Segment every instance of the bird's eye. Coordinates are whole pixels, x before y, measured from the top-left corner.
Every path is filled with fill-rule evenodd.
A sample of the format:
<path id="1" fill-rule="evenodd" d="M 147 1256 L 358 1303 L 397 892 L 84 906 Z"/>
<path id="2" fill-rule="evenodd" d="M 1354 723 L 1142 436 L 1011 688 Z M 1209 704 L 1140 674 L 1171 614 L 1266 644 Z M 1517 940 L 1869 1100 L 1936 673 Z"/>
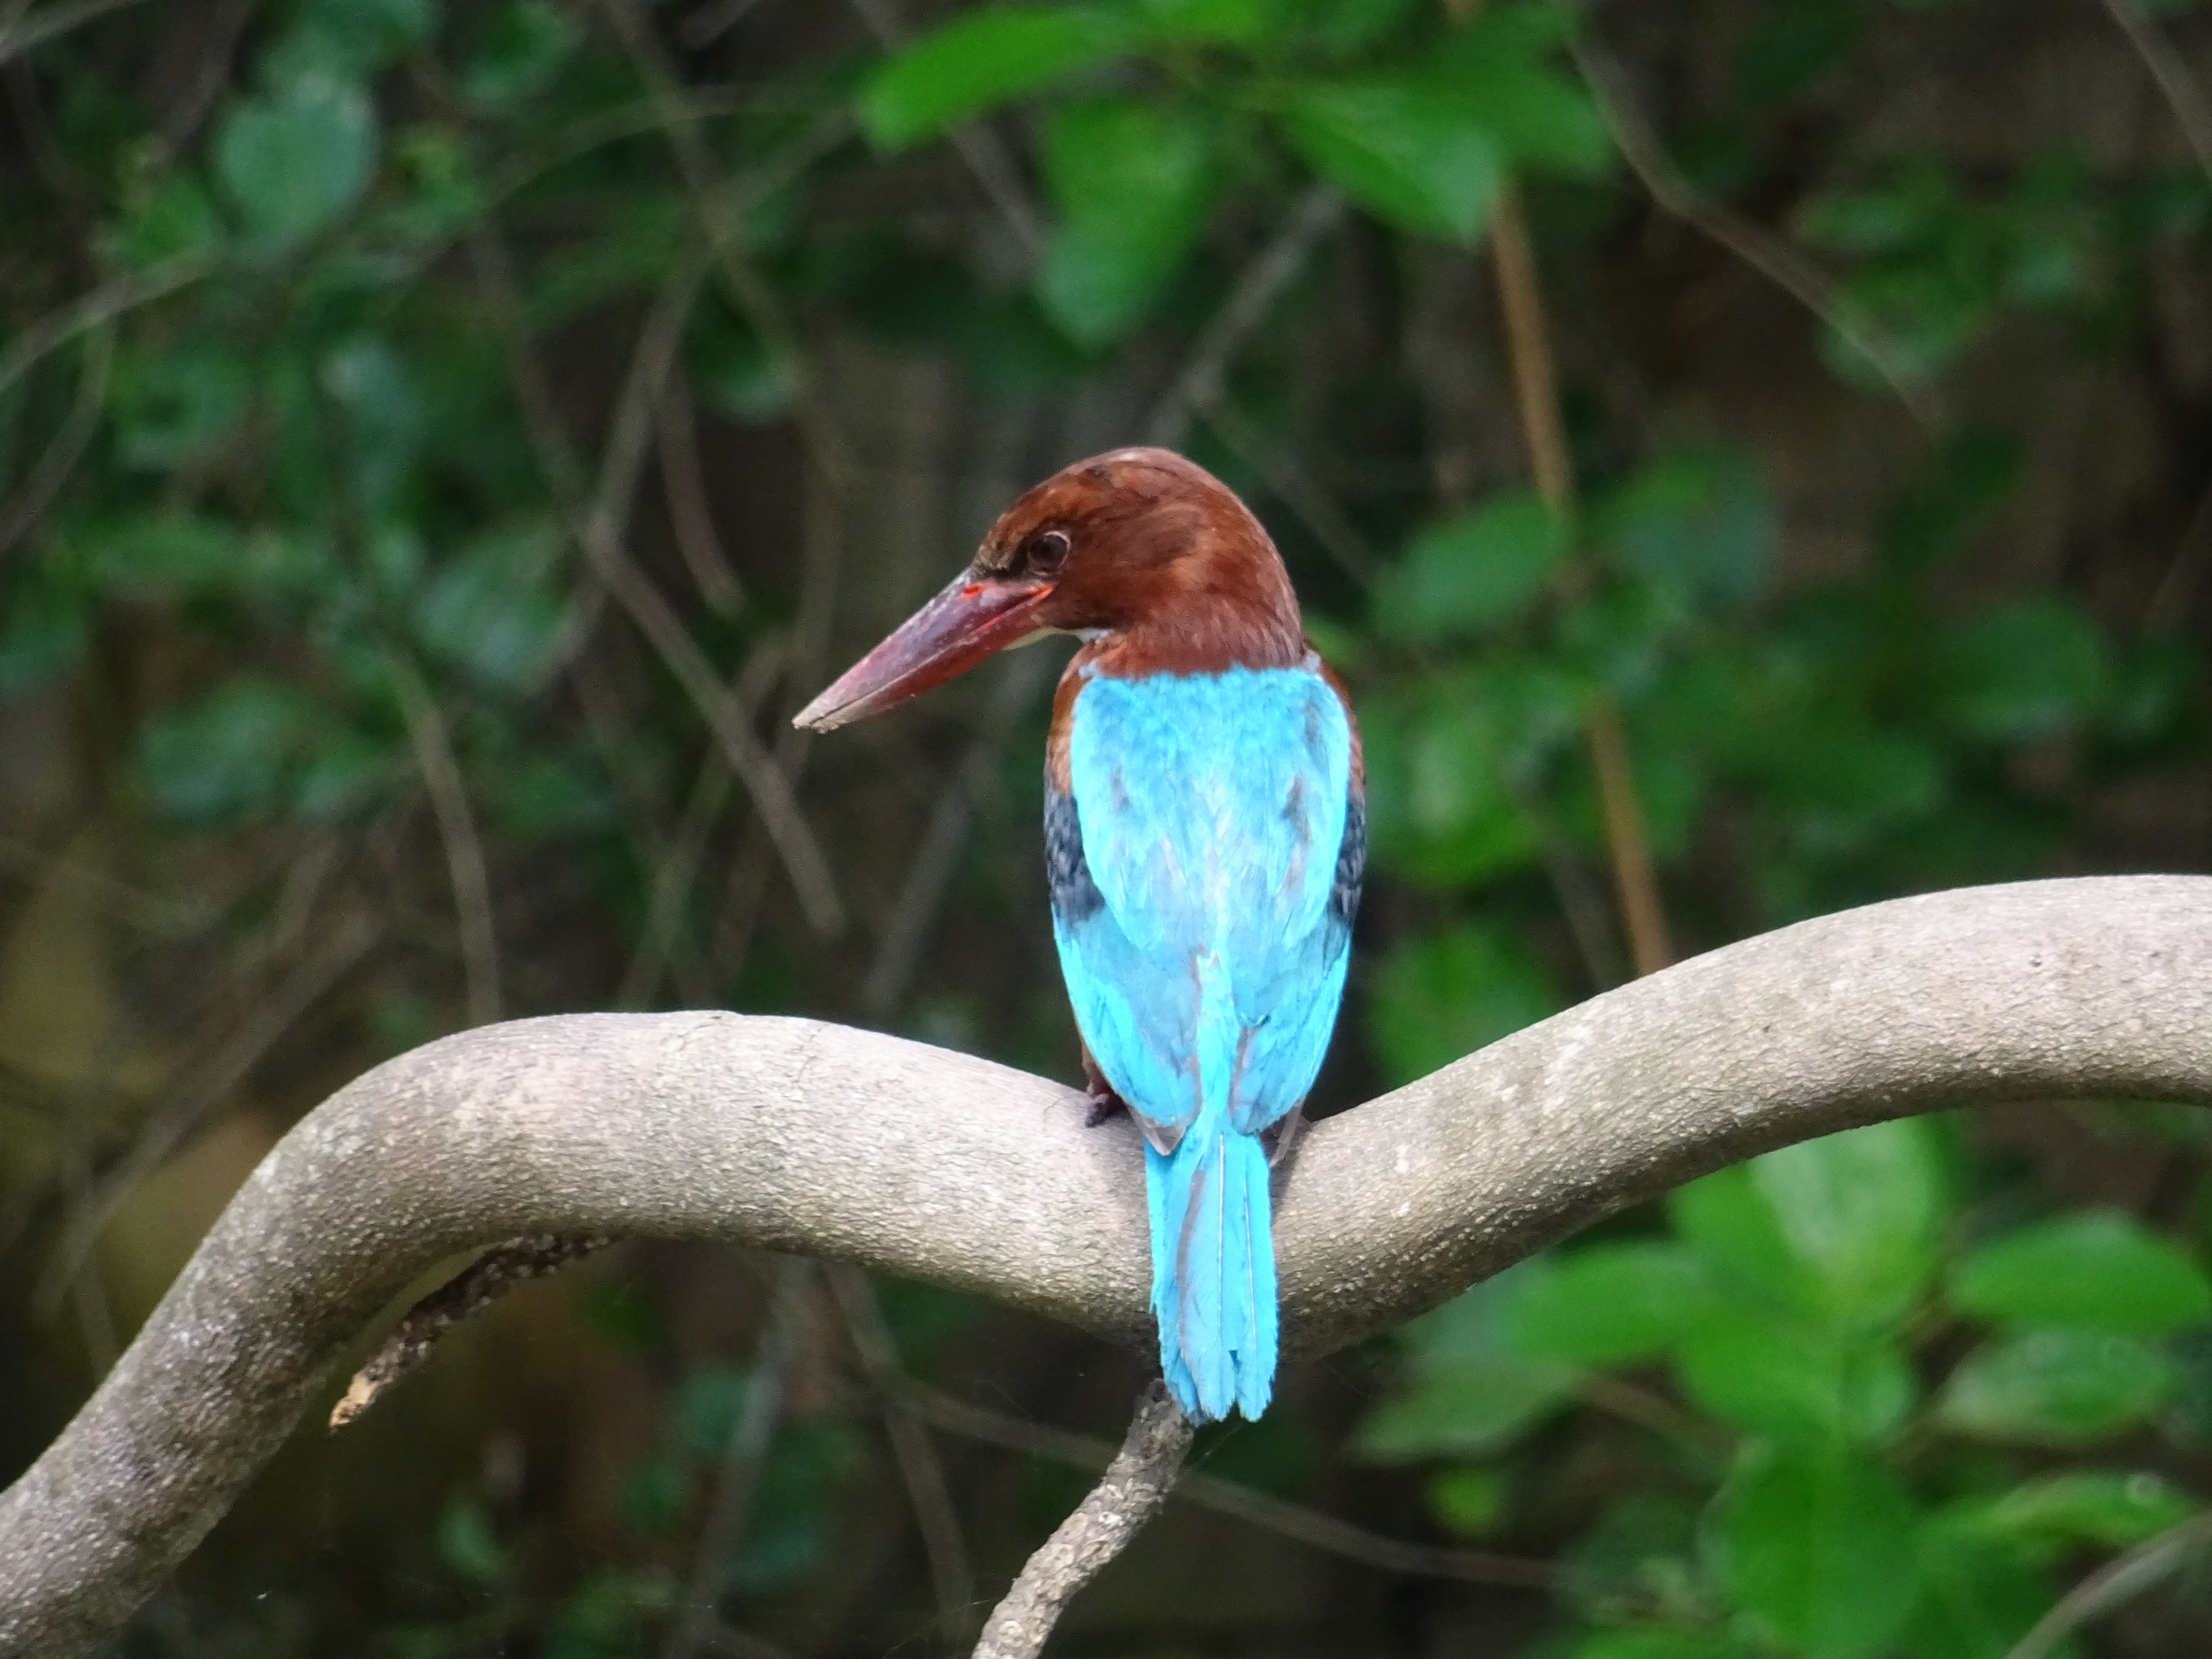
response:
<path id="1" fill-rule="evenodd" d="M 1071 548 L 1071 540 L 1066 533 L 1058 530 L 1046 530 L 1034 534 L 1026 539 L 1021 549 L 1021 562 L 1024 568 L 1035 572 L 1051 572 L 1066 557 Z"/>

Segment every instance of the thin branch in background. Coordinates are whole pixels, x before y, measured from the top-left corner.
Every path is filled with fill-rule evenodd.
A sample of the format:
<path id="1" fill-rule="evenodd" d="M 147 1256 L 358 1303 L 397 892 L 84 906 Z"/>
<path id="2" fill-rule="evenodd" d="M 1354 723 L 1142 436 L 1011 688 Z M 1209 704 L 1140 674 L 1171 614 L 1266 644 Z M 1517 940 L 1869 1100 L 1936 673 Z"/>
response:
<path id="1" fill-rule="evenodd" d="M 1789 242 L 1697 190 L 1676 168 L 1628 89 L 1627 79 L 1605 48 L 1587 39 L 1577 39 L 1570 49 L 1619 150 L 1645 190 L 1662 210 L 1696 228 L 1782 289 L 1871 366 L 1924 433 L 1939 429 L 1945 420 L 1942 400 L 1934 388 L 1900 361 L 1877 331 L 1860 325 L 1826 272 Z"/>
<path id="2" fill-rule="evenodd" d="M 845 914 L 828 865 L 785 776 L 759 740 L 704 653 L 664 597 L 629 557 L 610 501 L 579 514 L 580 471 L 526 333 L 512 268 L 495 235 L 482 225 L 471 240 L 478 275 L 494 305 L 496 323 L 506 337 L 516 392 L 542 472 L 594 574 L 626 612 L 698 709 L 750 796 L 767 832 L 781 856 L 812 927 L 827 937 L 842 932 Z M 659 343 L 655 359 L 635 362 L 626 387 L 664 385 L 680 337 L 680 326 L 664 320 L 674 307 L 663 304 L 648 321 L 640 343 Z M 651 410 L 647 402 L 637 419 L 636 453 L 641 458 Z M 627 429 L 618 416 L 617 435 Z M 664 287 L 664 301 L 677 285 Z"/>
<path id="3" fill-rule="evenodd" d="M 814 465 L 840 484 L 854 475 L 850 447 L 820 395 L 795 327 L 772 287 L 747 256 L 739 216 L 745 198 L 723 176 L 687 103 L 682 83 L 653 30 L 649 13 L 623 0 L 599 0 L 599 9 L 609 21 L 645 86 L 677 161 L 691 210 L 706 234 L 715 268 L 732 301 L 759 337 L 782 382 L 791 390 L 799 425 Z"/>
<path id="4" fill-rule="evenodd" d="M 801 1352 L 816 1295 L 815 1267 L 805 1258 L 789 1258 L 781 1267 L 743 1404 L 726 1445 L 706 1516 L 698 1533 L 680 1610 L 662 1648 L 662 1659 L 693 1659 L 711 1641 L 732 1558 L 741 1541 L 759 1483 L 760 1472 L 783 1415 L 785 1399 Z"/>
<path id="5" fill-rule="evenodd" d="M 571 1263 L 607 1248 L 615 1239 L 605 1233 L 544 1234 L 517 1239 L 489 1249 L 467 1269 L 415 1304 L 358 1370 L 327 1419 L 331 1431 L 347 1426 L 366 1413 L 389 1388 L 422 1364 L 445 1334 L 524 1283 L 553 1274 Z"/>
<path id="6" fill-rule="evenodd" d="M 1324 551 L 1352 581 L 1363 589 L 1373 586 L 1377 561 L 1362 533 L 1308 469 L 1279 454 L 1266 436 L 1230 399 L 1223 397 L 1204 410 L 1204 419 L 1236 455 L 1255 470 L 1269 489 L 1291 508 Z"/>
<path id="7" fill-rule="evenodd" d="M 2212 1537 L 2212 1512 L 2203 1512 L 2138 1545 L 2094 1571 L 2062 1598 L 2006 1655 L 2004 1659 L 2047 1659 L 2069 1637 L 2151 1589 L 2200 1558 Z"/>
<path id="8" fill-rule="evenodd" d="M 501 971 L 487 862 L 465 782 L 442 709 L 416 665 L 397 649 L 387 655 L 416 765 L 430 799 L 447 866 L 463 958 L 467 1017 L 470 1025 L 491 1024 L 502 1016 Z"/>
<path id="9" fill-rule="evenodd" d="M 1490 234 L 1508 350 L 1528 456 L 1539 493 L 1563 520 L 1572 521 L 1577 510 L 1574 479 L 1559 404 L 1557 380 L 1542 294 L 1518 192 L 1510 188 L 1502 191 L 1492 211 Z M 1601 690 L 1591 702 L 1586 729 L 1620 905 L 1634 967 L 1639 975 L 1653 973 L 1673 961 L 1673 951 L 1620 711 L 1609 694 Z"/>
<path id="10" fill-rule="evenodd" d="M 902 1001 L 944 896 L 968 842 L 978 797 L 988 785 L 1007 734 L 1050 681 L 1054 661 L 1048 653 L 1033 650 L 1017 654 L 1002 676 L 960 762 L 940 791 L 896 900 L 887 915 L 861 994 L 861 1010 L 869 1019 L 881 1022 L 893 1015 Z"/>
<path id="11" fill-rule="evenodd" d="M 704 484 L 691 392 L 679 362 L 672 368 L 665 392 L 657 406 L 657 447 L 665 500 L 678 550 L 708 609 L 725 618 L 735 616 L 744 606 L 744 593 L 715 528 Z"/>
<path id="12" fill-rule="evenodd" d="M 615 1004 L 619 1008 L 643 1008 L 656 996 L 678 936 L 685 906 L 714 828 L 727 802 L 733 775 L 718 750 L 711 746 L 702 762 L 673 835 L 654 860 L 646 921 Z M 781 672 L 785 653 L 780 636 L 769 636 L 757 644 L 748 655 L 734 693 L 750 719 Z"/>
<path id="13" fill-rule="evenodd" d="M 18 331 L 5 353 L 0 355 L 0 394 L 7 392 L 43 359 L 81 335 L 109 324 L 131 311 L 158 301 L 211 274 L 218 267 L 219 258 L 210 252 L 181 256 L 149 269 L 109 280 Z"/>
<path id="14" fill-rule="evenodd" d="M 1199 1472 L 1185 1472 L 1176 1488 L 1176 1497 L 1334 1555 L 1391 1573 L 1491 1585 L 1543 1589 L 1556 1582 L 1556 1570 L 1547 1561 L 1492 1553 L 1409 1543 L 1372 1533 L 1314 1510 L 1267 1496 L 1237 1483 Z M 901 1396 L 918 1419 L 941 1431 L 1020 1453 L 1097 1471 L 1106 1468 L 1115 1455 L 1109 1444 L 1086 1436 L 1032 1423 L 971 1405 L 903 1379 Z"/>
<path id="15" fill-rule="evenodd" d="M 1147 442 L 1170 448 L 1181 445 L 1195 415 L 1213 408 L 1222 401 L 1223 383 L 1231 360 L 1301 269 L 1315 246 L 1342 219 L 1344 199 L 1326 185 L 1315 185 L 1302 197 L 1275 237 L 1241 273 L 1230 295 L 1199 337 L 1182 368 L 1141 424 Z"/>
<path id="16" fill-rule="evenodd" d="M 2197 594 L 2208 562 L 2212 562 L 2212 486 L 2202 494 L 2142 617 L 2141 632 L 2151 635 L 2171 632 L 2183 626 Z"/>
<path id="17" fill-rule="evenodd" d="M 683 18 L 678 26 L 678 38 L 687 49 L 696 51 L 708 46 L 735 26 L 760 4 L 760 0 L 708 0 Z"/>
<path id="18" fill-rule="evenodd" d="M 256 1004 L 248 1016 L 204 1065 L 177 1083 L 140 1130 L 126 1154 L 96 1182 L 72 1216 L 38 1292 L 41 1314 L 50 1314 L 88 1258 L 100 1234 L 130 1196 L 212 1109 L 230 1095 L 270 1050 L 373 948 L 381 930 L 356 912 L 332 931 L 315 951 Z"/>
<path id="19" fill-rule="evenodd" d="M 231 64 L 247 21 L 254 9 L 255 0 L 222 0 L 218 14 L 207 32 L 207 44 L 191 80 L 159 119 L 161 151 L 171 160 L 182 155 L 220 100 L 229 82 Z"/>
<path id="20" fill-rule="evenodd" d="M 1030 1558 L 1009 1592 L 988 1619 L 974 1659 L 1031 1659 L 1042 1650 L 1066 1602 L 1121 1551 L 1165 1503 L 1192 1441 L 1194 1428 L 1160 1383 L 1154 1382 L 1140 1400 L 1122 1445 L 1096 1488 Z"/>
<path id="21" fill-rule="evenodd" d="M 983 121 L 963 123 L 948 135 L 957 155 L 991 201 L 1032 264 L 1042 255 L 1046 240 L 1042 216 L 1024 184 L 1020 169 L 995 131 Z M 905 39 L 908 30 L 890 0 L 853 0 L 853 7 L 879 45 L 890 48 Z"/>
<path id="22" fill-rule="evenodd" d="M 96 431 L 106 404 L 114 352 L 116 331 L 111 320 L 94 328 L 88 336 L 75 398 L 54 437 L 20 487 L 9 494 L 0 511 L 0 556 L 33 529 L 76 467 Z"/>
<path id="23" fill-rule="evenodd" d="M 881 1414 L 921 1536 L 939 1613 L 939 1633 L 948 1647 L 957 1651 L 972 1640 L 976 1589 L 970 1557 L 942 1466 L 927 1432 L 902 1391 L 905 1375 L 871 1279 L 859 1268 L 838 1263 L 827 1267 L 830 1286 L 840 1307 L 853 1348 L 880 1404 Z"/>
<path id="24" fill-rule="evenodd" d="M 2212 181 L 2212 106 L 2188 66 L 2138 0 L 2102 0 L 2107 12 L 2126 36 L 2157 84 L 2208 181 Z"/>
<path id="25" fill-rule="evenodd" d="M 117 10 L 139 3 L 142 0 L 78 0 L 78 3 L 52 6 L 34 15 L 28 15 L 28 7 L 18 7 L 0 33 L 0 65 L 46 41 Z"/>

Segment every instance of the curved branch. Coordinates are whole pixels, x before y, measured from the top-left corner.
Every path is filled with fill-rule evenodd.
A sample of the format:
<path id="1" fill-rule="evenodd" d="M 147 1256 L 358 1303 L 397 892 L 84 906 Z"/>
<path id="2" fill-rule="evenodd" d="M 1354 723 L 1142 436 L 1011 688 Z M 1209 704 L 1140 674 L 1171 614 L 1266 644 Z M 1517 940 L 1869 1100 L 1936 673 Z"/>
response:
<path id="1" fill-rule="evenodd" d="M 1136 1336 L 1145 1322 L 1148 1255 L 1137 1139 L 1126 1121 L 1085 1132 L 1081 1093 L 989 1062 L 880 1035 L 800 1020 L 704 1012 L 528 1019 L 450 1036 L 381 1066 L 333 1096 L 286 1136 L 244 1186 L 131 1346 L 64 1434 L 0 1501 L 0 1652 L 77 1654 L 114 1629 L 190 1550 L 323 1389 L 344 1349 L 416 1274 L 454 1251 L 531 1232 L 589 1231 L 747 1242 L 859 1263 L 964 1289 L 1111 1335 Z M 2031 883 L 1903 899 L 1781 929 L 1626 985 L 1311 1131 L 1284 1184 L 1277 1231 L 1287 1339 L 1294 1353 L 1323 1352 L 1395 1323 L 1597 1218 L 1737 1158 L 1832 1130 L 1940 1107 L 2007 1097 L 2116 1097 L 2212 1102 L 2212 878 L 2130 877 Z"/>

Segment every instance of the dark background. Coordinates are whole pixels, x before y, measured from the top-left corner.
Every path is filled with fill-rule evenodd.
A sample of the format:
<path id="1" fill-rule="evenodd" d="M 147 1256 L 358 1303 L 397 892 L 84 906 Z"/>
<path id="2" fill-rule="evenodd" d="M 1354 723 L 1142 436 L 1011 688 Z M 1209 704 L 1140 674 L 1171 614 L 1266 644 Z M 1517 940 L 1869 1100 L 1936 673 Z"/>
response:
<path id="1" fill-rule="evenodd" d="M 718 1006 L 872 1024 L 1074 1079 L 1040 864 L 1037 775 L 1054 644 L 826 740 L 785 718 L 961 565 L 1001 506 L 1066 461 L 1147 437 L 1176 442 L 1240 489 L 1273 531 L 1367 730 L 1375 846 L 1346 1011 L 1314 1106 L 1337 1110 L 1624 978 L 1633 968 L 1860 902 L 1965 883 L 2212 864 L 2203 641 L 2212 554 L 2212 21 L 2187 0 L 1790 0 L 1441 9 L 1423 0 L 1168 0 L 1107 7 L 398 0 L 82 5 L 0 3 L 0 1466 L 20 1468 L 68 1418 L 254 1161 L 318 1098 L 383 1057 L 472 1022 L 573 1009 Z M 1555 1335 L 1480 1297 L 1401 1340 L 1288 1370 L 1267 1419 L 1203 1437 L 1194 1467 L 1294 1506 L 1264 1527 L 1183 1500 L 1075 1607 L 1056 1652 L 1107 1655 L 2003 1656 L 2072 1582 L 2194 1513 L 2212 1426 L 2204 1130 L 2179 1108 L 2022 1103 L 1711 1188 L 1782 1217 L 1739 1249 L 1683 1206 L 1619 1220 L 1577 1320 L 1680 1292 L 1813 1375 L 1729 1394 L 1662 1333 Z M 1088 1480 L 1047 1430 L 1114 1439 L 1149 1359 L 922 1286 L 860 1284 L 760 1256 L 635 1241 L 501 1304 L 354 1430 L 302 1433 L 118 1645 L 128 1655 L 665 1653 L 677 1610 L 714 1601 L 716 1652 L 836 1655 L 951 1650 Z M 2078 1652 L 2203 1652 L 2211 1617 L 2186 1534 Z M 836 883 L 810 906 L 701 710 L 715 696 L 791 786 Z M 1493 258 L 1531 247 L 1558 395 L 1523 412 Z M 1347 1559 L 1288 1536 L 1316 1512 L 1461 1554 L 1443 1576 Z M 729 1472 L 755 1483 L 739 1546 L 700 1556 L 699 1528 Z M 1530 489 L 1547 419 L 1559 421 L 1577 500 L 1554 512 Z M 783 1389 L 767 1449 L 730 1449 L 749 1377 Z M 1800 1177 L 1827 1194 L 1843 1255 L 1788 1231 Z M 1866 1354 L 1902 1368 L 1903 1403 L 1853 1406 Z M 1880 1295 L 1839 1291 L 1859 1249 L 1898 1267 Z M 922 1403 L 886 1416 L 884 1332 Z M 1623 893 L 1655 897 L 1667 939 L 1623 924 Z M 2043 1227 L 2029 1272 L 1986 1246 Z"/>

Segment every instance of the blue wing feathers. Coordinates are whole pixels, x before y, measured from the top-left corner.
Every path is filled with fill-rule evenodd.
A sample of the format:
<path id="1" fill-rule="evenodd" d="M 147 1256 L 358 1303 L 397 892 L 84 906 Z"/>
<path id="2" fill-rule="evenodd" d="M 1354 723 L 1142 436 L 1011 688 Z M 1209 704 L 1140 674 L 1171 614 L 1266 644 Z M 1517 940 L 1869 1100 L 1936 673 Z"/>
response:
<path id="1" fill-rule="evenodd" d="M 1314 672 L 1233 668 L 1220 674 L 1091 679 L 1075 697 L 1068 738 L 1069 791 L 1048 790 L 1046 829 L 1055 937 L 1079 1025 L 1094 1059 L 1120 1096 L 1152 1127 L 1146 1164 L 1164 1369 L 1184 1409 L 1200 1419 L 1265 1408 L 1274 1365 L 1276 1313 L 1266 1156 L 1255 1136 L 1300 1103 L 1318 1072 L 1341 997 L 1364 843 L 1364 816 L 1352 792 L 1350 720 L 1335 692 Z"/>

